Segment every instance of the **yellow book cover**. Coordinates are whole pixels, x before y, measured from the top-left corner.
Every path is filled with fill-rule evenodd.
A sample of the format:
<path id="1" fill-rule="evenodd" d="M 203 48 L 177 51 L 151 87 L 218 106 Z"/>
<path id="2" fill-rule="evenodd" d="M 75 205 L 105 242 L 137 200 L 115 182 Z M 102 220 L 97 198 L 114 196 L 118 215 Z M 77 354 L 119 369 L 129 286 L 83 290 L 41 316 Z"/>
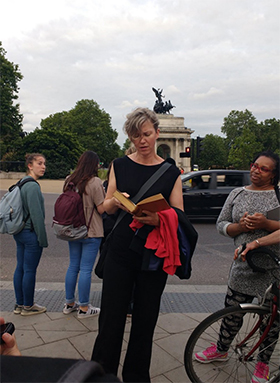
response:
<path id="1" fill-rule="evenodd" d="M 168 203 L 165 199 L 161 193 L 154 195 L 143 200 L 142 200 L 136 204 L 128 198 L 123 195 L 120 191 L 116 190 L 113 194 L 113 196 L 117 199 L 128 209 L 130 213 L 137 216 L 141 216 L 142 215 L 142 211 L 145 210 L 152 212 L 157 212 L 169 209 L 170 207 Z"/>

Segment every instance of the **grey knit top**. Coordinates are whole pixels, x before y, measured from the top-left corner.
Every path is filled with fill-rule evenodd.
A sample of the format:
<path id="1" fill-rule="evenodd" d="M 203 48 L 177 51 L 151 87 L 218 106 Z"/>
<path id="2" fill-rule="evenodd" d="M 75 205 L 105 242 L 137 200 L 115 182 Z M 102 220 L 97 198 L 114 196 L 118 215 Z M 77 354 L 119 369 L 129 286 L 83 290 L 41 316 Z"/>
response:
<path id="1" fill-rule="evenodd" d="M 261 191 L 249 190 L 244 187 L 234 189 L 229 195 L 217 220 L 217 228 L 220 234 L 227 236 L 226 228 L 232 223 L 238 223 L 241 217 L 247 212 L 251 215 L 257 212 L 267 216 L 267 211 L 279 206 L 279 203 L 274 190 Z M 261 254 L 258 258 L 258 265 L 267 269 L 267 273 L 253 272 L 246 261 L 244 262 L 237 260 L 233 261 L 230 271 L 228 284 L 231 289 L 243 293 L 254 296 L 263 295 L 270 283 L 276 280 L 280 280 L 280 271 L 272 260 L 265 254 Z M 234 239 L 234 243 L 236 247 L 244 243 L 248 243 L 270 233 L 262 229 L 249 232 L 238 234 Z M 279 256 L 279 244 L 268 247 Z"/>

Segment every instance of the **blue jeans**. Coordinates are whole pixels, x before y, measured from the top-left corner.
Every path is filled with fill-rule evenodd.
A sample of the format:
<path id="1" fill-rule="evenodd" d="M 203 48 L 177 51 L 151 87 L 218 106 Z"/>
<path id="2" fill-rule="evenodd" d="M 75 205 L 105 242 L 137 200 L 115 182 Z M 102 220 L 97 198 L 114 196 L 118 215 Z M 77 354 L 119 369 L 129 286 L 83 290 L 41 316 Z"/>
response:
<path id="1" fill-rule="evenodd" d="M 78 290 L 79 296 L 79 302 L 80 306 L 87 306 L 89 302 L 90 289 L 91 285 L 91 276 L 93 267 L 101 242 L 102 238 L 88 238 L 74 241 L 69 241 L 70 264 L 67 271 L 65 280 L 66 298 L 66 303 L 69 304 L 75 302 L 75 291 L 77 282 L 78 274 L 79 274 Z"/>
<path id="2" fill-rule="evenodd" d="M 16 242 L 17 248 L 17 265 L 14 274 L 14 287 L 16 299 L 16 303 L 19 305 L 32 306 L 34 303 L 34 296 L 36 277 L 36 272 L 42 253 L 43 248 L 39 246 L 36 233 L 28 229 L 24 229 L 19 233 L 13 236 Z"/>

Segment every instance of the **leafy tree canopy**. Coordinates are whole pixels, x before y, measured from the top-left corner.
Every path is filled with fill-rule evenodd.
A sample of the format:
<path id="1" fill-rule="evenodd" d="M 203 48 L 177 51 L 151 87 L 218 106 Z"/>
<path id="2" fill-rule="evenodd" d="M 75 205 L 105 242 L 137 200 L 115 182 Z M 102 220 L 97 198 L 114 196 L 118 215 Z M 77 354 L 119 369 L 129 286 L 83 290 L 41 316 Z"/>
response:
<path id="1" fill-rule="evenodd" d="M 229 156 L 228 160 L 231 165 L 238 169 L 249 169 L 249 166 L 257 152 L 261 152 L 263 148 L 262 143 L 258 142 L 255 134 L 249 127 L 243 129 L 242 134 L 234 139 L 234 142 L 230 149 Z"/>
<path id="2" fill-rule="evenodd" d="M 274 118 L 272 119 L 267 119 L 259 124 L 258 129 L 256 136 L 258 142 L 262 143 L 263 147 L 262 150 L 270 150 L 277 153 L 279 156 L 280 154 L 280 145 L 279 141 L 280 135 L 280 122 L 279 118 L 278 120 Z"/>
<path id="3" fill-rule="evenodd" d="M 92 100 L 82 100 L 77 102 L 74 108 L 67 112 L 56 113 L 41 121 L 41 126 L 43 130 L 49 127 L 59 130 L 63 128 L 75 134 L 81 146 L 87 150 L 92 150 L 96 152 L 103 163 L 108 164 L 115 158 L 119 156 L 120 148 L 116 141 L 118 135 L 117 131 L 112 128 L 110 115 L 100 108 L 96 102 Z"/>
<path id="4" fill-rule="evenodd" d="M 1 157 L 8 152 L 12 153 L 16 151 L 18 146 L 21 144 L 21 139 L 24 134 L 22 128 L 22 121 L 23 117 L 19 110 L 19 104 L 15 103 L 18 98 L 18 94 L 19 90 L 18 83 L 23 77 L 19 70 L 18 65 L 11 62 L 5 57 L 7 52 L 4 49 L 0 41 L 0 90 L 1 88 L 0 97 L 0 111 L 1 133 L 0 143 Z"/>
<path id="5" fill-rule="evenodd" d="M 203 142 L 203 148 L 198 159 L 198 165 L 202 168 L 206 169 L 214 165 L 217 167 L 224 168 L 227 164 L 227 152 L 225 143 L 225 139 L 217 135 L 209 134 L 204 137 Z"/>
<path id="6" fill-rule="evenodd" d="M 250 164 L 254 156 L 261 151 L 270 150 L 280 154 L 279 139 L 280 125 L 280 121 L 274 118 L 268 119 L 263 122 L 258 123 L 256 119 L 251 112 L 246 109 L 245 111 L 238 111 L 234 110 L 229 113 L 228 117 L 224 117 L 224 122 L 221 130 L 226 136 L 226 138 L 210 135 L 206 135 L 203 141 L 203 150 L 200 154 L 198 159 L 194 158 L 202 168 L 208 168 L 214 166 L 220 166 L 222 167 L 231 166 L 237 169 L 249 169 Z"/>
<path id="7" fill-rule="evenodd" d="M 26 153 L 34 153 L 38 152 L 45 155 L 47 163 L 47 169 L 45 175 L 46 178 L 64 178 L 69 174 L 70 170 L 74 168 L 81 154 L 85 150 L 78 141 L 77 135 L 63 128 L 58 130 L 53 127 L 47 127 L 49 128 L 41 129 L 37 128 L 26 136 L 23 139 L 24 152 L 21 152 L 22 159 Z"/>
<path id="8" fill-rule="evenodd" d="M 223 125 L 221 128 L 222 133 L 226 134 L 226 138 L 229 148 L 230 148 L 233 143 L 234 139 L 242 135 L 244 128 L 249 128 L 252 130 L 256 130 L 258 124 L 256 119 L 251 112 L 246 109 L 244 112 L 235 110 L 231 111 L 227 118 L 225 116 Z"/>

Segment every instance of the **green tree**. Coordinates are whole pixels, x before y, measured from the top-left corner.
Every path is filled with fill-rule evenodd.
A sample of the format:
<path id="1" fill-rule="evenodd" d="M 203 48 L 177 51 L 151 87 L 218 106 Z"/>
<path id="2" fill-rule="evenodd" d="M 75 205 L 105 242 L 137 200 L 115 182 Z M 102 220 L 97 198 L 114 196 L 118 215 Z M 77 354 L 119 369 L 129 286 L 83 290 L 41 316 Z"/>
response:
<path id="1" fill-rule="evenodd" d="M 262 143 L 258 142 L 254 131 L 247 127 L 243 129 L 243 130 L 241 135 L 235 138 L 230 150 L 228 160 L 230 165 L 231 165 L 238 169 L 245 169 L 243 170 L 249 169 L 250 164 L 252 160 L 256 153 L 262 151 Z"/>
<path id="2" fill-rule="evenodd" d="M 18 94 L 19 90 L 18 83 L 23 77 L 19 70 L 19 66 L 11 62 L 5 57 L 7 52 L 4 49 L 0 41 L 0 120 L 1 126 L 0 149 L 0 154 L 1 160 L 5 154 L 6 155 L 11 158 L 14 154 L 16 157 L 16 150 L 20 147 L 22 138 L 24 135 L 22 128 L 22 123 L 23 117 L 19 109 L 19 104 L 14 102 L 18 99 Z"/>
<path id="3" fill-rule="evenodd" d="M 244 112 L 235 110 L 231 111 L 227 118 L 225 116 L 223 125 L 221 128 L 222 133 L 226 134 L 226 142 L 229 149 L 230 149 L 234 142 L 236 138 L 241 136 L 245 128 L 249 128 L 252 131 L 258 131 L 258 124 L 256 119 L 251 112 L 246 109 Z"/>
<path id="4" fill-rule="evenodd" d="M 272 119 L 267 119 L 263 122 L 260 122 L 258 126 L 258 130 L 256 135 L 257 139 L 258 142 L 262 143 L 263 147 L 262 146 L 262 150 L 270 150 L 277 153 L 279 156 L 280 154 L 280 122 L 279 118 L 278 120 L 274 118 Z"/>
<path id="5" fill-rule="evenodd" d="M 79 100 L 74 108 L 67 112 L 62 112 L 51 115 L 47 118 L 41 121 L 41 125 L 42 129 L 52 127 L 58 130 L 64 128 L 70 131 L 76 135 L 81 146 L 88 150 L 93 150 L 98 154 L 100 161 L 107 165 L 115 158 L 119 156 L 120 148 L 116 141 L 118 135 L 117 131 L 112 128 L 110 115 L 100 108 L 96 102 L 92 100 Z"/>
<path id="6" fill-rule="evenodd" d="M 209 134 L 204 137 L 203 144 L 203 148 L 197 161 L 200 168 L 207 169 L 214 166 L 217 167 L 222 168 L 226 167 L 227 163 L 227 152 L 225 143 L 225 139 L 217 135 Z"/>
<path id="7" fill-rule="evenodd" d="M 229 156 L 228 161 L 230 165 L 240 169 L 248 169 L 251 159 L 259 152 L 266 150 L 271 150 L 279 154 L 280 154 L 279 141 L 280 121 L 274 118 L 268 119 L 263 122 L 258 123 L 256 119 L 251 112 L 246 109 L 244 112 L 240 111 L 231 111 L 228 117 L 224 118 L 224 123 L 221 129 L 222 132 L 226 134 L 226 141 L 229 152 Z"/>
<path id="8" fill-rule="evenodd" d="M 45 155 L 47 162 L 47 167 L 45 175 L 45 178 L 65 178 L 69 173 L 71 169 L 74 169 L 79 158 L 85 149 L 80 144 L 76 135 L 64 128 L 58 130 L 53 127 L 47 127 L 49 128 L 41 129 L 37 128 L 32 132 L 23 138 L 23 148 L 21 154 L 23 159 L 25 153 L 39 152 Z"/>

